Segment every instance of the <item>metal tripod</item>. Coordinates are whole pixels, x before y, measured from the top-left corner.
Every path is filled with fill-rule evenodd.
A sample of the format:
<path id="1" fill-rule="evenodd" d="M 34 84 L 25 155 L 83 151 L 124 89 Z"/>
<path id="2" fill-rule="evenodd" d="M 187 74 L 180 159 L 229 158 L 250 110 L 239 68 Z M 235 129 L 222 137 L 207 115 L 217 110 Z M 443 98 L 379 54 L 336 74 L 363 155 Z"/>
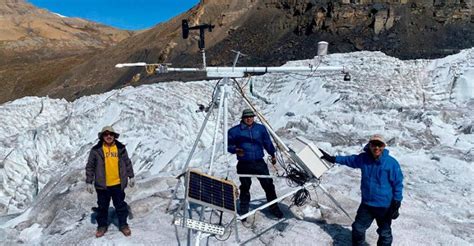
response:
<path id="1" fill-rule="evenodd" d="M 318 48 L 321 43 L 325 43 L 326 48 L 326 52 L 321 52 L 318 50 L 318 57 L 315 57 L 314 64 L 308 64 L 308 66 L 299 66 L 293 67 L 289 66 L 277 67 L 236 67 L 237 62 L 241 53 L 237 51 L 232 67 L 206 67 L 204 48 L 202 49 L 204 66 L 200 68 L 173 68 L 168 66 L 168 64 L 147 64 L 143 62 L 117 64 L 116 68 L 129 67 L 143 67 L 154 66 L 156 73 L 179 72 L 206 72 L 208 78 L 222 78 L 218 86 L 219 90 L 213 96 L 211 104 L 209 106 L 207 113 L 192 147 L 191 151 L 182 170 L 180 177 L 183 177 L 189 167 L 192 158 L 194 154 L 214 108 L 218 104 L 218 112 L 214 132 L 211 157 L 208 173 L 213 174 L 213 168 L 217 145 L 217 137 L 222 115 L 223 153 L 227 167 L 229 162 L 227 151 L 228 99 L 230 94 L 231 84 L 231 78 L 242 78 L 247 73 L 296 72 L 307 72 L 312 73 L 318 71 L 340 71 L 347 75 L 348 71 L 343 67 L 320 66 L 320 58 L 327 53 L 327 42 L 319 42 Z M 268 203 L 247 214 L 238 217 L 235 213 L 232 221 L 235 223 L 236 241 L 240 242 L 238 235 L 237 221 L 249 216 L 257 211 L 276 203 L 293 194 L 304 187 L 299 187 L 298 189 Z M 273 137 L 276 142 L 283 150 L 287 152 L 288 148 L 271 128 L 269 124 L 256 112 L 262 123 Z M 183 224 L 187 216 L 192 217 L 192 212 L 186 198 L 180 203 L 177 211 L 183 210 Z M 173 191 L 172 197 L 167 205 L 166 211 L 168 212 L 172 203 L 176 196 L 178 190 L 181 185 L 182 179 L 179 179 Z M 196 237 L 195 244 L 199 245 L 201 239 L 209 236 L 209 234 L 203 236 L 201 231 L 198 231 Z M 188 229 L 187 244 L 191 244 L 192 229 Z M 199 221 L 203 222 L 204 210 L 202 206 Z M 243 96 L 244 101 L 249 107 L 253 108 L 248 99 Z M 314 184 L 309 182 L 308 186 Z M 176 212 L 173 219 L 176 219 Z"/>
<path id="2" fill-rule="evenodd" d="M 210 115 L 217 104 L 218 108 L 217 116 L 215 120 L 215 125 L 212 145 L 212 149 L 210 163 L 206 173 L 213 175 L 214 173 L 214 159 L 215 159 L 218 141 L 217 142 L 218 133 L 220 129 L 220 124 L 222 127 L 223 139 L 223 146 L 222 150 L 225 158 L 225 163 L 228 164 L 227 146 L 228 114 L 228 99 L 230 94 L 229 91 L 231 88 L 231 82 L 229 78 L 223 78 L 219 83 L 215 94 L 207 110 L 207 113 L 194 142 L 193 146 L 181 173 L 185 173 L 189 168 L 190 163 L 195 152 L 196 148 L 209 121 Z M 185 220 L 187 216 L 191 217 L 192 215 L 188 203 L 185 198 L 178 207 L 183 209 L 183 220 Z M 177 192 L 181 184 L 182 180 L 181 177 L 176 185 L 171 198 L 167 206 L 166 210 L 168 213 L 172 202 L 176 197 Z M 199 245 L 201 239 L 204 238 L 201 231 L 198 231 L 196 237 L 195 244 Z M 188 229 L 188 245 L 190 245 L 192 231 Z M 202 206 L 199 220 L 202 221 L 204 214 L 204 208 Z M 222 126 L 221 124 L 221 117 L 222 119 Z M 187 190 L 186 184 L 185 186 Z"/>

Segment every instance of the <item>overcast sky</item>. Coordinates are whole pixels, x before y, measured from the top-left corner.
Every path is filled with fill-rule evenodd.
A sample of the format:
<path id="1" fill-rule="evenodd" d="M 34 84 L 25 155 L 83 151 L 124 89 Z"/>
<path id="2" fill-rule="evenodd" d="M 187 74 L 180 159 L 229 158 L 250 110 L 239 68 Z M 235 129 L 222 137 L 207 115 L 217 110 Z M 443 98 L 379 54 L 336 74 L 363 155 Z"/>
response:
<path id="1" fill-rule="evenodd" d="M 38 7 L 47 9 L 53 12 L 69 17 L 79 17 L 122 29 L 133 30 L 138 30 L 152 27 L 161 22 L 166 21 L 175 16 L 192 8 L 200 0 L 155 0 L 151 1 L 139 0 L 28 0 L 29 2 Z"/>

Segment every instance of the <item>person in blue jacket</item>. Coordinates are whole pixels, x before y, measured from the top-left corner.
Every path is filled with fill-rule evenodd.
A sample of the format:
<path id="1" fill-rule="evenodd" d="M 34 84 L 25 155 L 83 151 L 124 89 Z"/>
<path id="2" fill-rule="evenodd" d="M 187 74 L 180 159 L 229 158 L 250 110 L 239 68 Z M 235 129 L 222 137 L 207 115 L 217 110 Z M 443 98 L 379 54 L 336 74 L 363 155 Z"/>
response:
<path id="1" fill-rule="evenodd" d="M 399 216 L 399 210 L 403 196 L 403 175 L 399 164 L 396 159 L 389 155 L 389 151 L 385 149 L 386 145 L 383 136 L 378 133 L 369 138 L 369 142 L 364 148 L 364 152 L 357 155 L 343 156 L 332 156 L 321 150 L 323 154 L 322 158 L 333 163 L 338 163 L 352 168 L 361 168 L 361 188 L 362 200 L 357 212 L 356 218 L 352 226 L 352 245 L 363 245 L 365 241 L 365 233 L 375 219 L 378 226 L 377 232 L 379 237 L 376 245 L 391 245 L 392 241 L 391 222 Z"/>
<path id="2" fill-rule="evenodd" d="M 269 134 L 265 127 L 260 124 L 254 122 L 255 113 L 250 109 L 245 109 L 242 114 L 241 123 L 228 130 L 228 151 L 232 154 L 236 154 L 238 159 L 237 170 L 238 175 L 239 174 L 269 175 L 269 171 L 267 165 L 263 159 L 264 155 L 264 148 L 272 158 L 272 164 L 276 165 L 275 152 L 275 148 L 271 141 Z M 243 215 L 249 211 L 251 177 L 240 177 L 240 209 L 239 214 Z M 259 181 L 266 194 L 266 199 L 269 202 L 277 198 L 272 178 L 258 178 Z M 278 218 L 282 218 L 283 214 L 279 208 L 277 203 L 269 207 L 271 213 Z"/>

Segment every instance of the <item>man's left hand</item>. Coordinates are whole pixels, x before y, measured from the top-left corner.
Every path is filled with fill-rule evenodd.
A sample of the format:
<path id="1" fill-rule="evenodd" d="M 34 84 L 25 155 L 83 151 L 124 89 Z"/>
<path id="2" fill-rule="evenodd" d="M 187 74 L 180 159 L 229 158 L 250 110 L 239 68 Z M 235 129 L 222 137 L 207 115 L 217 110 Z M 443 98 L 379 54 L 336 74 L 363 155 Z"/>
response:
<path id="1" fill-rule="evenodd" d="M 130 188 L 133 188 L 135 185 L 135 179 L 133 178 L 129 178 L 129 182 L 128 183 Z"/>
<path id="2" fill-rule="evenodd" d="M 398 218 L 399 216 L 399 209 L 401 205 L 401 201 L 392 200 L 391 205 L 389 209 L 389 212 L 388 216 L 389 216 L 394 220 Z"/>

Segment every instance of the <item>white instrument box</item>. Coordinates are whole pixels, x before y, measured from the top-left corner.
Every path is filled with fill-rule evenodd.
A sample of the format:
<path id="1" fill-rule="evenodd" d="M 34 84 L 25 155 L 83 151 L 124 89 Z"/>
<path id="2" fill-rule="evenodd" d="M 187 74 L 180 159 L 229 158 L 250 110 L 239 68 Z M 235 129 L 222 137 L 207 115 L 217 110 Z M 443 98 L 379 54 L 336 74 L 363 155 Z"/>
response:
<path id="1" fill-rule="evenodd" d="M 302 137 L 297 137 L 292 143 L 289 147 L 290 149 L 290 154 L 300 167 L 304 169 L 309 175 L 318 179 L 319 179 L 324 172 L 331 168 L 333 164 L 322 159 L 321 158 L 323 155 L 316 145 L 310 141 Z"/>

